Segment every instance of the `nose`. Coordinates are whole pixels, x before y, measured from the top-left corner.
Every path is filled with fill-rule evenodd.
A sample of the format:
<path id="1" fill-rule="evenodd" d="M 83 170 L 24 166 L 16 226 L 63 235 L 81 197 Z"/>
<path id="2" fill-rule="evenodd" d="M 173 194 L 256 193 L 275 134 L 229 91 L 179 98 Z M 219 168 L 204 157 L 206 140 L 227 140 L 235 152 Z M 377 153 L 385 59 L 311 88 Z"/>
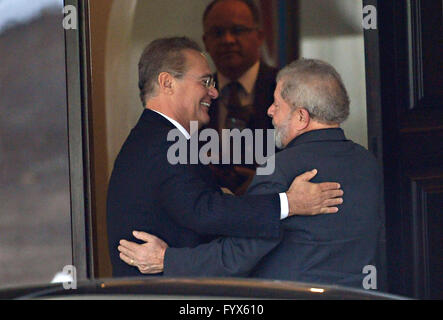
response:
<path id="1" fill-rule="evenodd" d="M 211 87 L 211 89 L 210 87 L 208 93 L 212 100 L 213 99 L 217 99 L 217 98 L 219 95 L 218 91 L 215 87 Z"/>
<path id="2" fill-rule="evenodd" d="M 270 104 L 272 105 L 268 108 L 267 113 L 267 115 L 272 118 L 273 118 L 274 110 L 274 104 Z"/>
<path id="3" fill-rule="evenodd" d="M 232 34 L 230 30 L 225 30 L 221 38 L 224 43 L 234 43 L 236 41 L 236 37 Z"/>

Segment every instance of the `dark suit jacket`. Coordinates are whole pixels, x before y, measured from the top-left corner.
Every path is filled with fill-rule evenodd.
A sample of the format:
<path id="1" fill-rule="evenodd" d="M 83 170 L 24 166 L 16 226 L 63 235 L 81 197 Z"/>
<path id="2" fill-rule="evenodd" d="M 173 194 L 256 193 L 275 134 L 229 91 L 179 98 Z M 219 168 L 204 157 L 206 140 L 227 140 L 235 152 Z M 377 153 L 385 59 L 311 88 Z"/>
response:
<path id="1" fill-rule="evenodd" d="M 253 109 L 253 113 L 249 122 L 246 128 L 253 129 L 273 129 L 272 120 L 267 114 L 267 110 L 273 102 L 273 96 L 276 85 L 276 76 L 279 70 L 269 66 L 261 61 L 256 81 L 254 87 Z M 246 178 L 236 174 L 233 169 L 233 165 L 228 165 L 220 164 L 211 166 L 215 174 L 217 181 L 221 186 L 229 188 L 234 191 L 238 187 L 244 182 Z M 212 128 L 219 131 L 219 99 L 215 99 L 212 103 L 209 113 L 210 117 L 210 122 L 207 127 Z M 266 150 L 266 133 L 262 142 L 264 147 L 264 155 L 272 155 L 276 150 Z M 249 165 L 245 164 L 245 148 L 243 145 L 242 165 L 254 169 L 257 164 Z M 255 137 L 253 142 L 255 145 Z M 217 78 L 215 78 L 217 84 Z"/>
<path id="2" fill-rule="evenodd" d="M 165 276 L 241 276 L 331 284 L 337 284 L 361 287 L 363 278 L 362 270 L 365 265 L 374 264 L 378 237 L 381 228 L 382 193 L 380 171 L 375 159 L 368 151 L 359 145 L 345 139 L 342 128 L 311 131 L 301 135 L 289 143 L 288 147 L 275 155 L 276 170 L 269 176 L 256 176 L 248 192 L 252 194 L 263 194 L 286 190 L 294 177 L 308 170 L 318 168 L 318 174 L 312 181 L 316 182 L 325 181 L 339 182 L 344 192 L 344 203 L 340 205 L 338 214 L 319 215 L 311 217 L 305 216 L 295 216 L 284 220 L 282 224 L 282 236 L 276 239 L 262 239 L 220 238 L 192 249 L 182 249 L 168 248 L 165 257 Z"/>
<path id="3" fill-rule="evenodd" d="M 176 142 L 167 142 L 168 131 L 175 129 L 174 125 L 156 112 L 146 109 L 129 135 L 116 159 L 109 184 L 107 203 L 107 223 L 110 253 L 114 276 L 135 276 L 140 275 L 137 269 L 126 264 L 119 259 L 117 247 L 120 239 L 134 240 L 131 235 L 133 230 L 145 231 L 163 239 L 172 247 L 192 247 L 210 240 L 215 235 L 246 236 L 252 237 L 257 236 L 270 237 L 278 235 L 280 222 L 280 203 L 278 195 L 234 197 L 221 193 L 219 187 L 214 181 L 210 171 L 206 166 L 189 164 L 185 165 L 170 165 L 167 158 L 168 149 Z"/>
<path id="4" fill-rule="evenodd" d="M 276 85 L 276 76 L 278 72 L 278 69 L 269 66 L 262 62 L 261 62 L 254 88 L 254 98 L 253 100 L 254 112 L 250 121 L 247 127 L 253 129 L 272 129 L 272 119 L 267 116 L 267 110 L 273 102 L 273 96 Z M 218 130 L 218 105 L 219 99 L 215 99 L 212 103 L 210 110 L 209 109 L 210 121 L 208 127 Z M 216 82 L 218 83 L 216 78 Z"/>

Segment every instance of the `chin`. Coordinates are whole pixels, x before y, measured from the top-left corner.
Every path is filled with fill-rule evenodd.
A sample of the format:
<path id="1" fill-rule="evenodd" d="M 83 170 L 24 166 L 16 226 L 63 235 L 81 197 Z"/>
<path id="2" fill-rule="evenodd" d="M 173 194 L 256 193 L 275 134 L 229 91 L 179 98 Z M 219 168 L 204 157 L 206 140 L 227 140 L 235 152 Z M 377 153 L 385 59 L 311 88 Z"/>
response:
<path id="1" fill-rule="evenodd" d="M 200 129 L 201 127 L 207 125 L 208 123 L 209 125 L 210 119 L 209 115 L 205 115 L 207 116 L 203 116 L 199 117 L 196 121 L 198 122 L 198 128 Z"/>
<path id="2" fill-rule="evenodd" d="M 198 121 L 199 125 L 199 129 L 204 126 L 208 125 L 210 121 L 209 115 L 206 119 L 200 120 Z"/>

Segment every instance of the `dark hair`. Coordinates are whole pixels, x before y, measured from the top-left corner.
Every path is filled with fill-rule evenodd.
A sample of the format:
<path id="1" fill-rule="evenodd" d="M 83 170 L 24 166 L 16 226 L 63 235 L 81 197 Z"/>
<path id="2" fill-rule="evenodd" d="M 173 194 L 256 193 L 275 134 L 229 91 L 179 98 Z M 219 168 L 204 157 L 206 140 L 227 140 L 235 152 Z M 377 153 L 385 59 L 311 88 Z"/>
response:
<path id="1" fill-rule="evenodd" d="M 170 38 L 162 38 L 152 41 L 144 50 L 139 61 L 138 67 L 139 73 L 139 81 L 140 97 L 144 107 L 147 100 L 156 95 L 155 88 L 156 90 L 158 75 L 162 72 L 167 72 L 180 79 L 187 70 L 186 59 L 182 51 L 188 49 L 202 52 L 202 50 L 196 42 L 186 37 L 172 37 Z"/>
<path id="2" fill-rule="evenodd" d="M 347 92 L 340 75 L 331 65 L 326 62 L 315 59 L 302 59 L 293 62 L 282 69 L 277 76 L 277 82 L 282 80 L 281 97 L 290 105 L 293 110 L 297 107 L 301 106 L 307 110 L 313 119 L 323 123 L 332 124 L 339 124 L 346 120 L 349 114 L 349 107 L 350 101 Z"/>
<path id="3" fill-rule="evenodd" d="M 261 23 L 260 12 L 254 1 L 250 0 L 234 0 L 237 1 L 242 2 L 247 5 L 251 12 L 254 21 L 259 27 Z M 206 8 L 203 15 L 203 23 L 204 23 L 207 16 L 215 4 L 220 2 L 227 1 L 225 0 L 213 0 Z"/>

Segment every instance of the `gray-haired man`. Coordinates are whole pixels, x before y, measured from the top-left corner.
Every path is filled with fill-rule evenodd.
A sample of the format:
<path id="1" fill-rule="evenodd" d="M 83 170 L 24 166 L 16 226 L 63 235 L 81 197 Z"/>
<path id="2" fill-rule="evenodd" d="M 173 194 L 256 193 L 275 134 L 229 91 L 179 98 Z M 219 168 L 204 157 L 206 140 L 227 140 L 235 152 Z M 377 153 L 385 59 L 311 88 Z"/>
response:
<path id="1" fill-rule="evenodd" d="M 341 206 L 339 214 L 310 217 L 291 217 L 282 222 L 280 238 L 271 239 L 220 238 L 194 248 L 167 248 L 164 257 L 157 254 L 157 265 L 164 265 L 164 276 L 242 276 L 332 284 L 361 287 L 363 279 L 362 269 L 367 265 L 375 265 L 377 241 L 381 226 L 382 191 L 379 167 L 375 159 L 366 149 L 346 139 L 340 125 L 349 115 L 349 99 L 341 78 L 332 66 L 319 60 L 303 59 L 292 63 L 279 72 L 273 103 L 267 111 L 276 129 L 276 143 L 283 151 L 275 155 L 276 170 L 271 176 L 256 176 L 249 190 L 249 194 L 264 194 L 286 190 L 294 177 L 312 167 L 319 168 L 318 181 L 331 180 L 338 181 L 346 194 L 346 202 Z M 160 252 L 157 248 L 165 245 L 160 239 L 139 232 L 136 237 L 147 240 L 147 244 L 139 245 L 125 241 L 121 247 L 122 252 L 138 260 L 140 271 L 145 272 L 154 261 L 152 255 Z"/>

